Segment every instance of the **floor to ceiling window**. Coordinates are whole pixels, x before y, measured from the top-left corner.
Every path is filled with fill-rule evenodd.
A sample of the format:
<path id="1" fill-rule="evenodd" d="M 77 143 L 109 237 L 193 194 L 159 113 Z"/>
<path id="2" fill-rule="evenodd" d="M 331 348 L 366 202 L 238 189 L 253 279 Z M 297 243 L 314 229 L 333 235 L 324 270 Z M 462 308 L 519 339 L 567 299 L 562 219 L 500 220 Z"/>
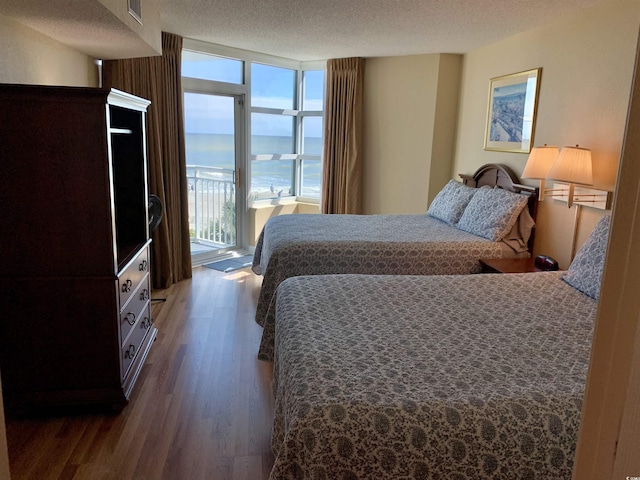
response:
<path id="1" fill-rule="evenodd" d="M 185 40 L 182 66 L 184 101 L 186 156 L 189 187 L 189 212 L 193 265 L 200 265 L 233 251 L 247 249 L 247 209 L 259 204 L 286 201 L 319 202 L 321 187 L 324 86 L 324 62 L 304 63 L 192 41 Z"/>
<path id="2" fill-rule="evenodd" d="M 251 63 L 251 197 L 252 201 L 286 197 L 303 198 L 308 201 L 318 201 L 320 196 L 324 76 L 324 70 L 296 70 L 256 63 Z"/>

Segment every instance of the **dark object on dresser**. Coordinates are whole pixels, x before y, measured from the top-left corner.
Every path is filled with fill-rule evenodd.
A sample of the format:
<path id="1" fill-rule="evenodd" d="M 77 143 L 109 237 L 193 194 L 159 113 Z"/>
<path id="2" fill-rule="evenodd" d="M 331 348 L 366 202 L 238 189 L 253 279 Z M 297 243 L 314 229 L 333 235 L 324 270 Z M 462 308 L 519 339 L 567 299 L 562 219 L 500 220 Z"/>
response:
<path id="1" fill-rule="evenodd" d="M 535 266 L 540 269 L 546 271 L 557 271 L 559 267 L 558 262 L 554 259 L 548 256 L 544 255 L 538 255 L 535 259 Z"/>
<path id="2" fill-rule="evenodd" d="M 149 225 L 145 128 L 147 101 L 116 90 L 70 87 L 47 87 L 27 85 L 0 85 L 0 203 L 3 207 L 0 223 L 3 261 L 0 265 L 0 366 L 5 404 L 8 410 L 29 411 L 36 408 L 87 405 L 121 409 L 126 403 L 156 334 L 149 310 Z"/>

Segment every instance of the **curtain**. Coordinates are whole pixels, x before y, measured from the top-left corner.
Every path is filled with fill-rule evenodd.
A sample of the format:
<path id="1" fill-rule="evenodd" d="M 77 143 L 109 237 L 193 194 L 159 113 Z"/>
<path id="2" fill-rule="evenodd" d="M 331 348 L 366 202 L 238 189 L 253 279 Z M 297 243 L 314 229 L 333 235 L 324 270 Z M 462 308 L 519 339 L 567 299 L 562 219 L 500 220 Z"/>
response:
<path id="1" fill-rule="evenodd" d="M 332 59 L 327 62 L 326 75 L 326 88 L 323 167 L 322 213 L 346 213 L 359 214 L 362 210 L 362 112 L 364 81 L 364 70 L 365 60 L 361 58 L 349 58 L 345 59 Z"/>
<path id="2" fill-rule="evenodd" d="M 188 215 L 188 200 L 181 78 L 182 37 L 162 32 L 162 56 L 103 61 L 103 83 L 105 87 L 118 89 L 152 101 L 147 112 L 147 144 L 149 192 L 158 196 L 162 202 L 164 210 L 161 223 L 152 234 L 152 284 L 154 288 L 165 288 L 192 275 Z"/>

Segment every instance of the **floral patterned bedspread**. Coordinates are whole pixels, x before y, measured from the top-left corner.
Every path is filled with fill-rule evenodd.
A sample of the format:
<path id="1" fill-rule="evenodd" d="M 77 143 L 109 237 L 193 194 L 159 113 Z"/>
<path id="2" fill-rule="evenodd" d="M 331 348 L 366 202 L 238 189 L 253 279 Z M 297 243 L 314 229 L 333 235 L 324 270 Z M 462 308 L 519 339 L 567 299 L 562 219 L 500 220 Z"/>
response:
<path id="1" fill-rule="evenodd" d="M 252 269 L 255 273 L 264 275 L 257 306 L 256 321 L 263 326 L 269 305 L 278 285 L 285 279 L 293 276 L 349 273 L 366 274 L 396 274 L 419 275 L 466 274 L 480 271 L 479 258 L 502 258 L 502 248 L 500 244 L 458 229 L 427 215 L 315 215 L 293 214 L 279 216 L 269 219 L 259 237 L 254 256 Z"/>
<path id="2" fill-rule="evenodd" d="M 523 274 L 420 277 L 416 276 L 304 276 L 285 280 L 278 289 L 274 386 L 276 410 L 272 443 L 275 459 L 270 479 L 517 479 L 538 480 L 570 479 L 578 430 L 597 303 L 565 283 L 557 272 Z"/>

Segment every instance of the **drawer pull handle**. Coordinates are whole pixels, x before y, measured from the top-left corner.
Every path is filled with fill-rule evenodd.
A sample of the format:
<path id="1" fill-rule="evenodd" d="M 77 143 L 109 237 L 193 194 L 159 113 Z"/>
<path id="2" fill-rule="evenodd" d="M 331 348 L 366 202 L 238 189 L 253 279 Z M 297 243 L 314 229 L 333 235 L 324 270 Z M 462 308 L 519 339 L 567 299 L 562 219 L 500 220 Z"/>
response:
<path id="1" fill-rule="evenodd" d="M 150 318 L 148 317 L 144 317 L 143 321 L 141 323 L 141 328 L 146 329 L 150 328 L 151 324 Z"/>
<path id="2" fill-rule="evenodd" d="M 127 358 L 133 358 L 135 354 L 136 350 L 136 349 L 135 345 L 130 345 L 128 349 L 126 350 L 124 355 L 126 359 Z"/>
<path id="3" fill-rule="evenodd" d="M 149 299 L 149 293 L 148 289 L 143 289 L 143 290 L 140 294 L 140 300 L 146 301 L 145 300 Z"/>
<path id="4" fill-rule="evenodd" d="M 123 293 L 127 293 L 132 290 L 131 289 L 133 284 L 131 280 L 129 279 L 128 279 L 123 283 L 122 287 L 122 291 Z"/>
<path id="5" fill-rule="evenodd" d="M 126 315 L 125 319 L 129 325 L 133 326 L 135 324 L 136 318 L 135 314 L 131 312 L 130 312 Z"/>
<path id="6" fill-rule="evenodd" d="M 147 269 L 147 264 L 148 266 L 147 260 L 143 260 L 139 265 L 139 271 L 146 271 Z"/>

